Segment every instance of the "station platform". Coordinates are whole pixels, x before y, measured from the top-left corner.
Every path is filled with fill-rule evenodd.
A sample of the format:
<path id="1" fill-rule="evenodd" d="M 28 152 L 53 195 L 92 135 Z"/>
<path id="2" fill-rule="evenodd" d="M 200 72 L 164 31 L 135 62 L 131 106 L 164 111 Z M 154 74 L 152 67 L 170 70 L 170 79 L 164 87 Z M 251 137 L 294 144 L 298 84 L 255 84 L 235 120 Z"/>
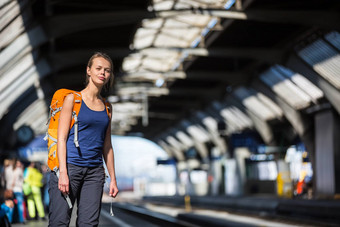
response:
<path id="1" fill-rule="evenodd" d="M 119 198 L 114 199 L 113 206 L 114 217 L 110 215 L 111 198 L 103 197 L 101 214 L 99 227 L 116 226 L 121 226 L 125 227 L 134 226 L 209 226 L 217 227 L 222 226 L 242 226 L 253 227 L 258 226 L 277 227 L 286 227 L 301 226 L 305 227 L 328 226 L 340 226 L 340 200 L 317 200 L 285 199 L 269 196 L 236 197 L 222 196 L 190 196 L 190 202 L 185 203 L 185 196 L 156 196 L 139 198 L 133 197 L 126 198 L 122 193 Z M 13 227 L 44 227 L 48 225 L 48 220 L 40 221 L 29 221 L 25 224 L 12 224 Z M 76 211 L 76 206 L 73 211 L 70 227 L 75 227 Z"/>
<path id="2" fill-rule="evenodd" d="M 293 199 L 286 199 L 273 196 L 263 195 L 256 196 L 241 197 L 221 196 L 190 196 L 190 205 L 194 207 L 209 210 L 221 210 L 245 214 L 256 215 L 269 218 L 282 218 L 294 221 L 302 221 L 306 223 L 314 224 L 322 226 L 326 225 L 333 226 L 340 226 L 340 200 L 329 200 L 325 199 L 321 200 Z M 143 198 L 144 201 L 152 202 L 158 204 L 181 206 L 185 206 L 185 196 L 153 196 Z M 190 219 L 190 215 L 182 214 L 184 220 Z"/>

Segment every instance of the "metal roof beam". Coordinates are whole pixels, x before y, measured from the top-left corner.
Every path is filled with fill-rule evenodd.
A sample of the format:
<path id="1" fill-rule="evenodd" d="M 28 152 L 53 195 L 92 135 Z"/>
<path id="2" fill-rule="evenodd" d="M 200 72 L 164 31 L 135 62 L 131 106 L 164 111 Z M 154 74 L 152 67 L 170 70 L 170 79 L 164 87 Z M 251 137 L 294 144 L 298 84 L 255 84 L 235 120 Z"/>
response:
<path id="1" fill-rule="evenodd" d="M 173 87 L 175 88 L 171 88 L 169 92 L 169 95 L 180 96 L 195 96 L 203 98 L 205 97 L 210 98 L 217 98 L 222 96 L 220 95 L 223 95 L 221 90 L 216 88 L 217 87 L 203 88 L 193 88 L 191 87 L 179 88 Z"/>
<path id="2" fill-rule="evenodd" d="M 315 10 L 280 10 L 254 9 L 243 11 L 245 12 L 239 11 L 220 9 L 179 9 L 175 10 L 171 10 L 159 11 L 155 13 L 163 18 L 178 16 L 178 15 L 197 14 L 207 15 L 222 18 L 237 20 L 252 20 L 256 21 L 274 23 L 291 24 L 295 24 L 313 27 L 318 26 L 323 28 L 336 29 L 340 29 L 340 24 L 337 22 L 340 21 L 340 16 L 339 12 L 335 11 Z"/>
<path id="3" fill-rule="evenodd" d="M 249 75 L 247 73 L 241 72 L 221 71 L 215 71 L 212 70 L 208 71 L 190 71 L 186 72 L 186 79 L 193 80 L 211 80 L 223 82 L 230 84 L 238 84 L 245 83 L 248 79 Z"/>
<path id="4" fill-rule="evenodd" d="M 110 48 L 105 51 L 113 58 L 122 58 L 134 53 L 145 54 L 151 51 L 164 51 L 162 52 L 171 51 L 176 51 L 185 53 L 193 56 L 206 57 L 215 57 L 250 58 L 260 60 L 271 63 L 278 63 L 282 62 L 284 50 L 278 49 L 270 49 L 250 47 L 251 48 L 227 48 L 223 47 L 219 48 L 180 48 L 172 47 L 166 48 L 162 47 L 152 48 L 148 48 L 140 50 L 130 50 L 127 48 Z M 54 54 L 47 57 L 56 71 L 74 65 L 79 65 L 87 61 L 89 51 L 84 49 L 85 50 L 75 50 L 53 53 Z M 195 74 L 196 74 L 198 78 L 204 74 L 204 72 L 168 72 L 161 74 L 165 77 L 170 77 L 181 78 Z M 129 77 L 156 77 L 163 72 L 139 72 L 137 73 L 126 74 L 127 76 L 126 80 L 129 80 Z M 234 77 L 241 77 L 243 76 L 232 72 L 227 72 L 224 74 L 231 74 L 236 76 Z M 216 78 L 221 77 L 217 74 L 216 76 L 210 75 Z"/>
<path id="5" fill-rule="evenodd" d="M 149 105 L 153 107 L 156 106 L 156 107 L 160 107 L 164 106 L 172 108 L 176 107 L 180 107 L 185 106 L 185 108 L 197 108 L 201 107 L 200 102 L 197 100 L 192 100 L 194 99 L 188 100 L 186 100 L 181 97 L 182 98 L 165 99 L 167 100 L 161 99 L 163 100 L 157 100 L 157 102 L 153 102 L 152 100 L 149 100 Z M 169 97 L 174 97 L 172 96 L 166 96 Z"/>
<path id="6" fill-rule="evenodd" d="M 153 111 L 149 111 L 148 116 L 150 118 L 160 119 L 169 120 L 175 120 L 179 118 L 180 117 L 179 114 L 166 112 L 163 111 L 163 112 L 155 110 L 151 110 Z"/>
<path id="7" fill-rule="evenodd" d="M 89 53 L 91 53 L 92 52 L 87 49 L 73 49 L 75 50 L 60 52 L 54 52 L 51 54 L 47 56 L 47 57 L 49 61 L 53 67 L 54 70 L 58 71 L 71 66 L 78 65 L 84 65 L 84 62 L 87 62 L 89 57 Z M 115 47 L 117 48 L 109 48 L 105 49 L 105 53 L 106 53 L 112 58 L 122 58 L 127 56 L 127 55 L 132 52 L 127 48 Z"/>
<path id="8" fill-rule="evenodd" d="M 175 71 L 171 72 L 145 72 L 127 73 L 122 75 L 122 80 L 127 82 L 140 81 L 155 81 L 158 79 L 163 79 L 167 81 L 172 81 L 177 79 L 198 80 L 211 80 L 223 82 L 230 84 L 240 84 L 246 82 L 248 76 L 247 73 L 238 72 L 220 71 L 190 71 L 186 72 L 180 71 Z"/>
<path id="9" fill-rule="evenodd" d="M 77 14 L 73 14 L 58 16 L 52 16 L 47 20 L 43 22 L 45 30 L 46 30 L 50 37 L 56 38 L 69 34 L 85 30 L 101 28 L 115 26 L 119 26 L 123 25 L 136 23 L 141 21 L 146 18 L 153 18 L 155 17 L 154 13 L 149 12 L 145 10 L 127 10 L 125 11 L 103 12 L 97 13 Z"/>
<path id="10" fill-rule="evenodd" d="M 156 48 L 148 48 L 140 50 L 140 54 L 146 54 L 157 51 L 159 52 L 164 51 L 176 51 L 184 53 L 189 55 L 203 57 L 219 57 L 228 58 L 226 57 L 235 58 L 248 58 L 255 59 L 263 61 L 270 63 L 278 63 L 282 62 L 285 51 L 284 49 L 264 48 L 249 47 L 245 48 L 221 47 L 211 48 L 208 49 L 204 48 L 188 48 L 166 47 L 158 47 Z"/>

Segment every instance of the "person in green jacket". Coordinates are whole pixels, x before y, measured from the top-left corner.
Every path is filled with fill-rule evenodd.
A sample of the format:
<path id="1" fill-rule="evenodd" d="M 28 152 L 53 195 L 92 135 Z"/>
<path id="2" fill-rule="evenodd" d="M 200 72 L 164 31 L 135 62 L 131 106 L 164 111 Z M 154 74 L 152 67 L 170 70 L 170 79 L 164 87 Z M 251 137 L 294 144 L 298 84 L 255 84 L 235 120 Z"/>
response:
<path id="1" fill-rule="evenodd" d="M 36 208 L 38 212 L 38 216 L 42 219 L 45 219 L 45 215 L 44 208 L 42 201 L 41 188 L 43 185 L 42 178 L 43 180 L 43 175 L 39 169 L 38 170 L 39 164 L 40 163 L 37 163 L 31 162 L 29 166 L 27 167 L 25 175 L 25 181 L 31 188 L 31 192 L 27 197 L 27 201 L 28 213 L 30 217 L 30 218 L 35 219 L 36 217 Z"/>

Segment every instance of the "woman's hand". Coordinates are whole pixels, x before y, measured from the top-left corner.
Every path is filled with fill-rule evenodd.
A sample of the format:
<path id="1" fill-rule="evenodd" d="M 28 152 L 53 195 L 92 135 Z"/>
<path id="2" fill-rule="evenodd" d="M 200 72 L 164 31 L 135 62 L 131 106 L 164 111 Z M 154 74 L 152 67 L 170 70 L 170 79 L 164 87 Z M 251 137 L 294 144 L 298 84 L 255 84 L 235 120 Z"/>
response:
<path id="1" fill-rule="evenodd" d="M 69 194 L 69 179 L 67 173 L 60 173 L 58 185 L 59 190 L 64 194 L 64 195 Z"/>
<path id="2" fill-rule="evenodd" d="M 119 191 L 117 186 L 116 181 L 111 181 L 110 186 L 109 196 L 113 197 L 115 198 Z"/>

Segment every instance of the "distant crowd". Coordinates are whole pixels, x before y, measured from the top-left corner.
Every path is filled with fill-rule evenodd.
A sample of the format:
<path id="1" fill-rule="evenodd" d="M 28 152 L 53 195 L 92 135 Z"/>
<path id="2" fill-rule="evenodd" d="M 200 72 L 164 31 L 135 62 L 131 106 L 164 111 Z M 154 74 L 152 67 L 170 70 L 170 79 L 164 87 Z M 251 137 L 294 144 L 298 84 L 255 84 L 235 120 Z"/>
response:
<path id="1" fill-rule="evenodd" d="M 46 218 L 45 214 L 48 214 L 49 195 L 48 194 L 48 183 L 49 179 L 48 168 L 46 165 L 39 162 L 33 162 L 27 163 L 21 160 L 13 158 L 15 159 L 5 159 L 1 167 L 0 198 L 0 226 L 9 226 L 13 223 L 26 223 L 27 221 L 40 219 L 45 220 Z"/>

